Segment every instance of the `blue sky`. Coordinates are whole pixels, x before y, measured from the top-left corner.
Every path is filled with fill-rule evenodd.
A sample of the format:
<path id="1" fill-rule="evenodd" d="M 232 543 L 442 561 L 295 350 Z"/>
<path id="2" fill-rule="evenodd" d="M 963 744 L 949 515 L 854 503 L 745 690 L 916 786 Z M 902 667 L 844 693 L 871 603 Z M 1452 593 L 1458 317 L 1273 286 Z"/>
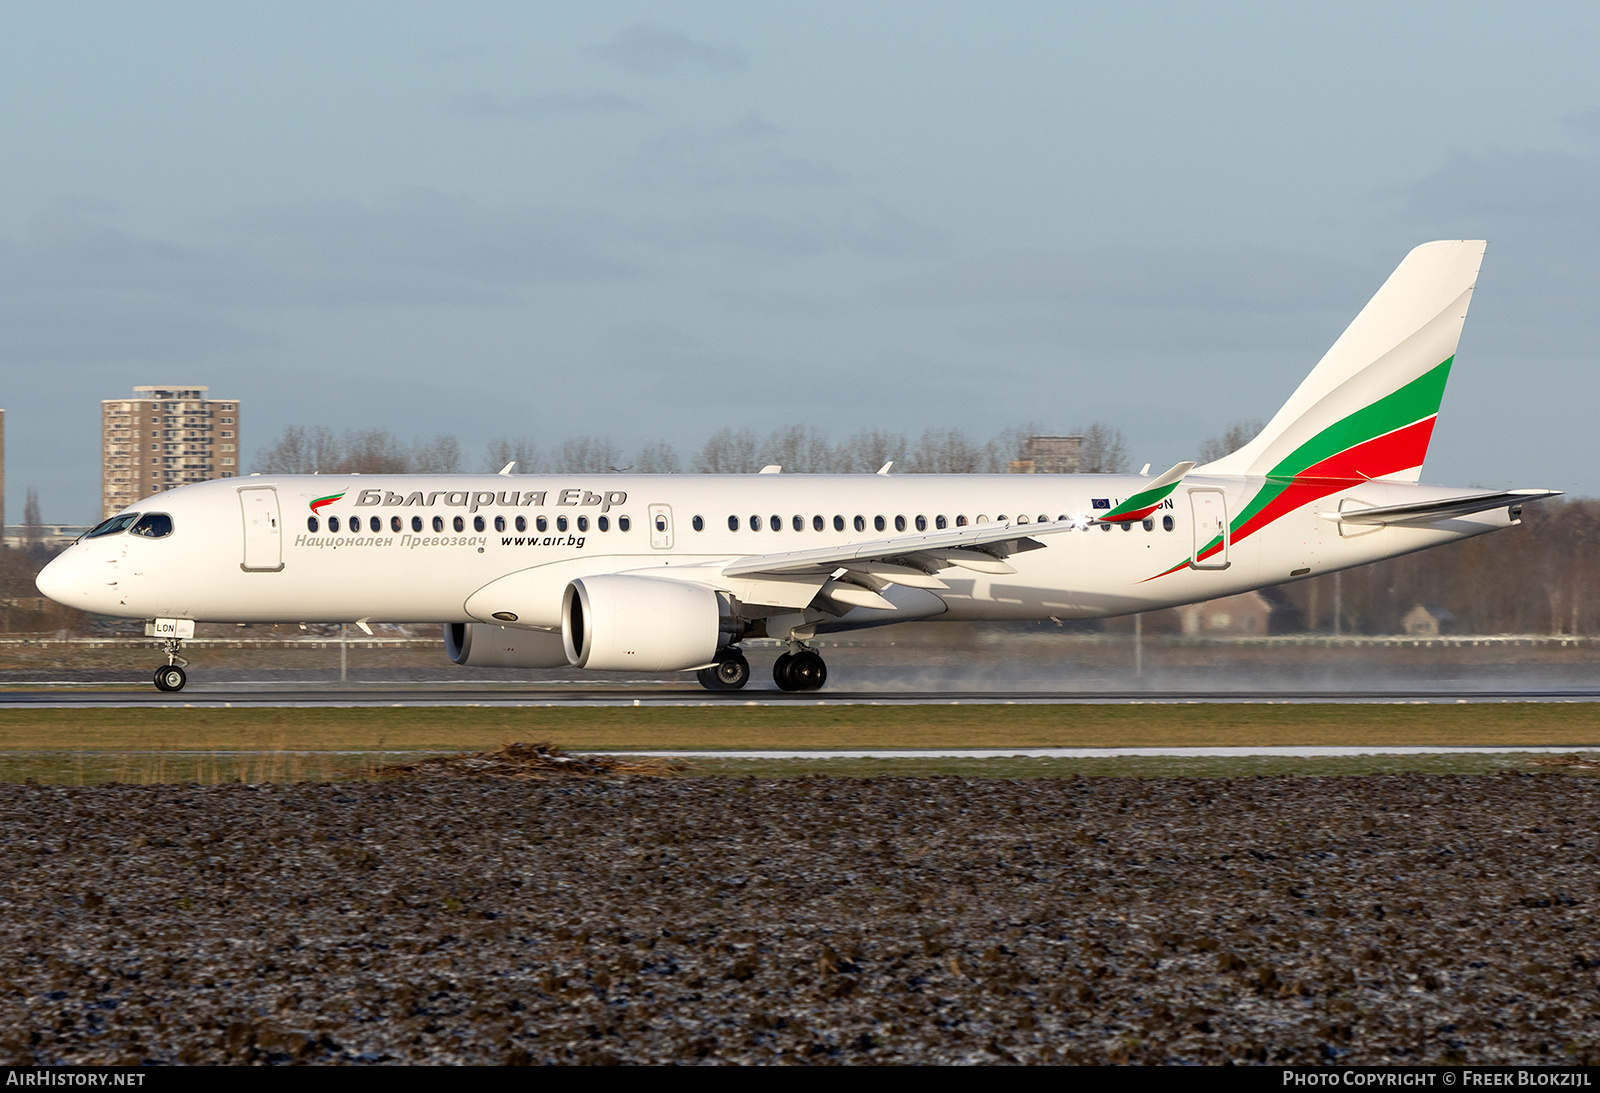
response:
<path id="1" fill-rule="evenodd" d="M 840 438 L 863 427 L 959 426 L 982 438 L 1025 420 L 1059 431 L 1102 419 L 1125 431 L 1135 462 L 1173 463 L 1233 421 L 1269 416 L 1408 249 L 1434 237 L 1486 237 L 1491 243 L 1425 476 L 1454 484 L 1600 490 L 1588 451 L 1600 289 L 1600 9 L 1592 5 L 1350 4 L 1309 13 L 1290 5 L 832 4 L 409 4 L 0 4 L 8 33 L 0 41 L 0 403 L 7 411 L 9 517 L 36 486 L 48 520 L 91 520 L 98 509 L 98 402 L 145 383 L 201 383 L 244 402 L 246 458 L 289 423 L 457 435 L 475 462 L 491 437 L 609 435 L 627 450 L 663 438 L 686 454 L 719 427 L 809 424 Z"/>

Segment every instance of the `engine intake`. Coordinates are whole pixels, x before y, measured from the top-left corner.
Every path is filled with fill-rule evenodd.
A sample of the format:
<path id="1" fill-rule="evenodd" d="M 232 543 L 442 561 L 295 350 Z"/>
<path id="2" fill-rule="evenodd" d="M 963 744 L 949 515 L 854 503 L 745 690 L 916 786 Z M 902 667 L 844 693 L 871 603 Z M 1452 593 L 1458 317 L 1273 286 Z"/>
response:
<path id="1" fill-rule="evenodd" d="M 705 666 L 713 661 L 718 649 L 732 640 L 735 628 L 724 598 L 711 587 L 650 577 L 623 575 L 598 575 L 573 579 L 565 590 L 562 611 L 562 637 L 567 659 L 576 667 L 605 670 L 674 671 Z"/>

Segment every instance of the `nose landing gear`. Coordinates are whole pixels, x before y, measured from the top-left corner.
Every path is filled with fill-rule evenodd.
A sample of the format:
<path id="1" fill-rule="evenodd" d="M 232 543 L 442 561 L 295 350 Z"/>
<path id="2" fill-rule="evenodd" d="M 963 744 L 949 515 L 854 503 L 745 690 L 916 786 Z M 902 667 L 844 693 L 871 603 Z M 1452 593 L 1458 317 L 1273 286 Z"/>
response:
<path id="1" fill-rule="evenodd" d="M 154 674 L 154 684 L 158 690 L 165 692 L 180 692 L 186 684 L 187 678 L 184 668 L 189 663 L 180 655 L 181 639 L 169 637 L 162 641 L 168 658 L 168 664 L 157 668 Z"/>

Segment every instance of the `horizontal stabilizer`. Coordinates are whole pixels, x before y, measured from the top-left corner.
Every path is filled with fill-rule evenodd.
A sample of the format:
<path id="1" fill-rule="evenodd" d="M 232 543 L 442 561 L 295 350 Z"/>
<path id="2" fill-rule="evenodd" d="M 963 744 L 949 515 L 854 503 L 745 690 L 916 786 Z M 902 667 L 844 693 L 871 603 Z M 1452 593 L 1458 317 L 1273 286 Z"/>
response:
<path id="1" fill-rule="evenodd" d="M 1097 522 L 1104 523 L 1130 522 L 1143 519 L 1155 511 L 1196 464 L 1191 461 L 1177 464 L 1150 483 L 1147 487 L 1125 500 L 1109 512 L 1097 518 Z"/>
<path id="2" fill-rule="evenodd" d="M 1421 525 L 1504 507 L 1510 507 L 1559 495 L 1561 491 L 1542 489 L 1518 489 L 1445 498 L 1406 504 L 1367 508 L 1351 511 L 1318 513 L 1325 518 L 1347 524 L 1372 525 Z"/>

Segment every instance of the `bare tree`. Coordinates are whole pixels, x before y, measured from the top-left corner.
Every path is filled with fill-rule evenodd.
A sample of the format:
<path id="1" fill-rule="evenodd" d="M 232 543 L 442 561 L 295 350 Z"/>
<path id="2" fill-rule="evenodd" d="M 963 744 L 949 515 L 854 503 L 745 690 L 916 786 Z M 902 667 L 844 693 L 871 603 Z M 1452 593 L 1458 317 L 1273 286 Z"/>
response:
<path id="1" fill-rule="evenodd" d="M 905 434 L 875 428 L 860 431 L 848 438 L 838 446 L 835 467 L 841 473 L 875 473 L 887 462 L 905 463 L 908 445 Z"/>
<path id="2" fill-rule="evenodd" d="M 753 433 L 747 429 L 737 431 L 728 426 L 709 437 L 695 458 L 696 473 L 711 474 L 727 474 L 752 473 L 760 469 L 759 446 Z"/>
<path id="3" fill-rule="evenodd" d="M 582 474 L 596 474 L 616 471 L 621 460 L 619 449 L 610 439 L 590 436 L 580 436 L 566 439 L 554 449 L 551 455 L 552 469 L 555 473 Z"/>
<path id="4" fill-rule="evenodd" d="M 767 440 L 760 456 L 762 464 L 776 464 L 793 473 L 826 473 L 832 470 L 834 463 L 834 452 L 825 435 L 815 428 L 795 425 L 774 429 Z"/>
<path id="5" fill-rule="evenodd" d="M 906 470 L 911 473 L 949 474 L 958 473 L 980 473 L 987 468 L 987 451 L 958 428 L 930 428 L 923 432 L 907 455 Z"/>
<path id="6" fill-rule="evenodd" d="M 440 434 L 430 441 L 418 441 L 413 447 L 410 463 L 412 471 L 416 473 L 434 474 L 457 473 L 461 470 L 462 456 L 460 445 L 456 438 L 449 434 Z"/>
<path id="7" fill-rule="evenodd" d="M 1200 446 L 1197 459 L 1202 463 L 1209 463 L 1232 453 L 1251 441 L 1264 427 L 1264 423 L 1258 420 L 1236 422 L 1228 426 L 1221 435 L 1206 439 Z"/>
<path id="8" fill-rule="evenodd" d="M 526 474 L 537 473 L 541 466 L 537 446 L 531 438 L 521 438 L 513 439 L 502 437 L 489 442 L 487 449 L 487 470 L 498 471 L 510 463 L 515 462 L 515 471 Z"/>
<path id="9" fill-rule="evenodd" d="M 278 438 L 257 453 L 254 469 L 262 474 L 296 474 L 329 473 L 337 470 L 344 463 L 342 446 L 331 430 L 324 426 L 304 427 L 291 425 L 286 427 Z"/>
<path id="10" fill-rule="evenodd" d="M 344 455 L 337 470 L 343 473 L 379 474 L 402 474 L 410 470 L 411 460 L 407 446 L 386 429 L 374 428 L 347 432 L 344 439 Z"/>
<path id="11" fill-rule="evenodd" d="M 651 474 L 670 474 L 681 473 L 681 463 L 678 455 L 672 445 L 664 441 L 647 442 L 635 458 L 633 468 L 636 473 Z"/>
<path id="12" fill-rule="evenodd" d="M 1101 422 L 1097 421 L 1080 431 L 1083 438 L 1080 448 L 1080 468 L 1082 473 L 1102 473 L 1111 474 L 1126 473 L 1127 456 L 1127 444 L 1121 431 Z"/>
<path id="13" fill-rule="evenodd" d="M 984 446 L 983 473 L 1007 473 L 1012 462 L 1027 459 L 1027 445 L 1030 437 L 1040 434 L 1042 430 L 1033 423 L 1007 428 Z"/>

